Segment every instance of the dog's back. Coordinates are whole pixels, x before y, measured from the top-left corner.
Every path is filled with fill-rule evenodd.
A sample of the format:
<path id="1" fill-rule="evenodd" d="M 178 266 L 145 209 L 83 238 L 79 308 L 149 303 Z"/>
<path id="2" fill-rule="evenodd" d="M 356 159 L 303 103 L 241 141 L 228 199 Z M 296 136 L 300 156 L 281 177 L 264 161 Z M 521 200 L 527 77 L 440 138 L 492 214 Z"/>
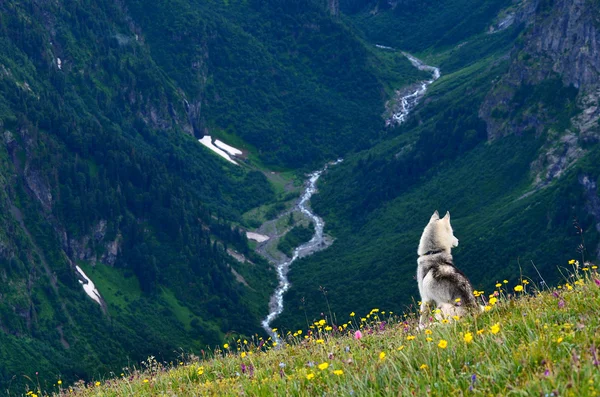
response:
<path id="1" fill-rule="evenodd" d="M 425 228 L 420 242 L 418 251 L 419 255 L 417 273 L 417 278 L 421 300 L 421 309 L 422 313 L 421 320 L 423 320 L 428 305 L 433 304 L 440 309 L 445 316 L 464 315 L 466 309 L 477 307 L 471 284 L 467 277 L 454 265 L 450 249 L 458 245 L 458 239 L 454 237 L 452 228 L 450 224 L 450 214 L 448 213 L 441 220 L 436 210 Z"/>

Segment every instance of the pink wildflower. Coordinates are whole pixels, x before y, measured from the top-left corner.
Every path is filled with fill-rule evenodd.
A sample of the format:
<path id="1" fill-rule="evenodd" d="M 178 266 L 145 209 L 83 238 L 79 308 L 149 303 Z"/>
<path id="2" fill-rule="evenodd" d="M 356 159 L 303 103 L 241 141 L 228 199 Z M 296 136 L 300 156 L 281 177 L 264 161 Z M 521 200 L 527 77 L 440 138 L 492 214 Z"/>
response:
<path id="1" fill-rule="evenodd" d="M 354 334 L 354 338 L 358 340 L 362 338 L 362 336 L 363 336 L 361 331 L 359 330 L 357 330 Z"/>

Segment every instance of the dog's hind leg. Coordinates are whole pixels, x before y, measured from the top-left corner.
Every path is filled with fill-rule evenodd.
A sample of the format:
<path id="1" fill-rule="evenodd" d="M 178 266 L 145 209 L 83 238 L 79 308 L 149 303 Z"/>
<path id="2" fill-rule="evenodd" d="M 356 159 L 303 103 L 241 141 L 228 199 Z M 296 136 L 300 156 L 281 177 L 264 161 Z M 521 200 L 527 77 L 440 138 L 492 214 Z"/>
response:
<path id="1" fill-rule="evenodd" d="M 436 303 L 433 301 L 422 301 L 420 308 L 420 314 L 421 312 L 419 323 L 419 328 L 421 329 L 425 328 L 426 321 L 428 316 L 430 313 L 430 303 Z"/>

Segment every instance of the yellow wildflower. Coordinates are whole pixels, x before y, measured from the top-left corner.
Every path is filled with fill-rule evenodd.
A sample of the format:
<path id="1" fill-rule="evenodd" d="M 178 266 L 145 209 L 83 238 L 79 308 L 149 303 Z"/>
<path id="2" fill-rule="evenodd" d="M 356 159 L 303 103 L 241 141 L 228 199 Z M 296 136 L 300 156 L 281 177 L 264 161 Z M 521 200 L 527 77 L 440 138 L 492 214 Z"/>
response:
<path id="1" fill-rule="evenodd" d="M 427 342 L 431 342 L 434 340 L 430 337 L 427 337 L 426 340 Z"/>
<path id="2" fill-rule="evenodd" d="M 330 326 L 326 326 L 325 329 L 325 331 L 331 331 L 332 329 L 332 327 Z"/>
<path id="3" fill-rule="evenodd" d="M 503 283 L 506 284 L 508 283 L 508 280 L 503 280 Z"/>
<path id="4" fill-rule="evenodd" d="M 492 306 L 496 304 L 497 303 L 497 299 L 496 297 L 492 297 L 491 299 L 490 297 L 489 304 Z"/>
<path id="5" fill-rule="evenodd" d="M 430 329 L 426 329 L 425 332 L 425 334 L 430 335 L 432 334 L 432 331 Z"/>
<path id="6" fill-rule="evenodd" d="M 469 332 L 465 334 L 463 338 L 466 343 L 471 343 L 473 339 L 473 334 L 470 332 Z"/>
<path id="7" fill-rule="evenodd" d="M 306 379 L 310 380 L 314 378 L 315 376 L 315 374 L 311 372 L 312 373 L 310 373 L 306 375 Z"/>
<path id="8" fill-rule="evenodd" d="M 343 370 L 339 369 L 338 370 L 334 370 L 333 373 L 338 376 L 344 375 L 342 374 L 344 373 Z"/>
<path id="9" fill-rule="evenodd" d="M 144 379 L 143 381 L 144 383 L 148 383 L 150 381 L 148 379 Z"/>
<path id="10" fill-rule="evenodd" d="M 327 362 L 326 362 L 319 364 L 318 367 L 320 370 L 325 370 L 329 367 L 329 363 Z"/>
<path id="11" fill-rule="evenodd" d="M 95 381 L 95 386 L 100 386 L 101 384 L 101 382 L 97 381 L 96 383 Z"/>
<path id="12" fill-rule="evenodd" d="M 317 342 L 315 343 L 320 344 L 324 344 L 324 340 L 323 339 L 319 339 L 315 341 Z"/>
<path id="13" fill-rule="evenodd" d="M 62 383 L 62 380 L 58 380 L 57 383 L 59 385 L 63 384 Z"/>
<path id="14" fill-rule="evenodd" d="M 400 351 L 403 350 L 405 346 L 403 345 L 402 345 L 396 349 Z"/>
<path id="15" fill-rule="evenodd" d="M 487 305 L 485 306 L 484 307 L 484 311 L 486 311 L 486 312 L 491 310 L 491 306 Z"/>
<path id="16" fill-rule="evenodd" d="M 563 338 L 561 337 L 559 337 L 556 342 L 559 344 L 563 341 Z"/>
<path id="17" fill-rule="evenodd" d="M 576 260 L 572 259 L 568 261 L 568 264 L 572 265 L 576 263 Z"/>
<path id="18" fill-rule="evenodd" d="M 445 319 L 444 318 L 441 322 L 444 324 L 450 323 L 449 322 L 449 320 Z"/>
<path id="19" fill-rule="evenodd" d="M 483 329 L 477 330 L 477 335 L 480 335 L 484 333 L 486 331 Z"/>
<path id="20" fill-rule="evenodd" d="M 518 285 L 514 287 L 514 291 L 519 292 L 523 291 L 523 287 L 522 285 Z"/>
<path id="21" fill-rule="evenodd" d="M 495 286 L 497 288 L 499 288 L 503 285 L 501 283 L 497 283 Z"/>
<path id="22" fill-rule="evenodd" d="M 500 330 L 500 326 L 498 322 L 490 327 L 490 332 L 491 330 L 492 334 L 497 334 Z"/>
<path id="23" fill-rule="evenodd" d="M 350 315 L 352 317 L 356 316 L 355 315 L 355 312 L 351 312 Z"/>
<path id="24" fill-rule="evenodd" d="M 408 335 L 406 338 L 406 340 L 411 341 L 409 340 L 414 340 L 415 338 L 416 337 L 412 335 Z"/>
<path id="25" fill-rule="evenodd" d="M 222 346 L 226 349 L 230 348 L 229 347 L 229 344 L 226 343 Z"/>
<path id="26" fill-rule="evenodd" d="M 242 352 L 240 356 L 242 357 L 240 358 L 245 358 L 246 356 L 246 352 Z"/>
<path id="27" fill-rule="evenodd" d="M 321 319 L 318 323 L 319 326 L 322 326 L 326 324 L 326 321 L 323 319 Z"/>
<path id="28" fill-rule="evenodd" d="M 428 368 L 427 364 L 422 364 L 419 368 L 420 370 L 424 370 Z"/>
<path id="29" fill-rule="evenodd" d="M 384 360 L 386 355 L 386 353 L 384 352 L 380 352 L 379 357 L 380 360 Z"/>
<path id="30" fill-rule="evenodd" d="M 574 288 L 568 283 L 566 283 L 565 286 L 566 286 L 568 290 L 572 290 Z"/>
<path id="31" fill-rule="evenodd" d="M 443 349 L 445 349 L 446 348 L 448 344 L 447 341 L 442 339 L 442 340 L 439 341 L 438 346 L 439 347 Z"/>

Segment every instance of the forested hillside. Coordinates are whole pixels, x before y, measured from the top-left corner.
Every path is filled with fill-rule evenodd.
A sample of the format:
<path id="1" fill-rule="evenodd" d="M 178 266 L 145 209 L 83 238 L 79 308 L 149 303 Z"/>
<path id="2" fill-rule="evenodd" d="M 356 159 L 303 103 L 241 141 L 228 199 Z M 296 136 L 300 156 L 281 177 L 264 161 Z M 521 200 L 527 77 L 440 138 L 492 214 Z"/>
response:
<path id="1" fill-rule="evenodd" d="M 170 0 L 0 1 L 0 383 L 0 389 L 20 392 L 37 374 L 39 381 L 90 379 L 132 365 L 151 355 L 165 361 L 176 360 L 181 352 L 200 354 L 207 345 L 221 344 L 224 339 L 263 334 L 260 325 L 276 283 L 274 268 L 251 249 L 245 232 L 289 207 L 305 173 L 341 156 L 345 160 L 326 171 L 311 202 L 335 241 L 330 248 L 293 263 L 280 329 L 295 329 L 321 313 L 345 315 L 381 306 L 399 312 L 416 298 L 415 266 L 418 238 L 433 210 L 450 211 L 459 244 L 454 258 L 478 289 L 489 289 L 498 280 L 532 276 L 550 284 L 558 279 L 557 265 L 573 257 L 578 247 L 583 260 L 597 260 L 600 229 L 599 167 L 600 107 L 600 12 L 598 0 L 433 0 L 293 0 Z M 442 71 L 404 123 L 385 126 L 392 103 L 433 77 L 413 66 L 402 51 L 407 51 Z M 224 161 L 197 141 L 210 135 L 243 150 L 234 163 Z M 308 240 L 313 229 L 289 222 L 291 233 L 279 241 L 279 249 L 291 255 L 295 245 Z"/>
<path id="2" fill-rule="evenodd" d="M 557 266 L 579 251 L 586 260 L 597 261 L 600 225 L 598 206 L 600 114 L 598 110 L 599 56 L 595 49 L 599 40 L 598 5 L 589 1 L 553 1 L 506 3 L 482 2 L 472 9 L 481 24 L 470 37 L 446 36 L 442 24 L 436 39 L 405 42 L 410 29 L 402 21 L 412 15 L 412 7 L 418 7 L 423 18 L 414 23 L 425 28 L 446 9 L 458 10 L 460 3 L 384 2 L 346 5 L 347 20 L 370 37 L 383 40 L 376 32 L 394 22 L 397 30 L 387 30 L 387 45 L 406 45 L 423 53 L 428 64 L 440 66 L 442 77 L 430 86 L 426 97 L 407 122 L 393 131 L 388 141 L 352 156 L 325 175 L 313 203 L 337 241 L 331 248 L 295 264 L 289 277 L 294 286 L 286 296 L 287 309 L 277 325 L 291 328 L 305 324 L 304 311 L 313 317 L 330 310 L 338 315 L 379 306 L 398 311 L 418 300 L 415 272 L 419 237 L 433 210 L 450 211 L 459 245 L 453 252 L 456 264 L 470 277 L 476 289 L 488 291 L 497 281 L 522 275 L 553 284 L 561 275 Z M 460 20 L 470 21 L 470 13 Z M 482 15 L 481 10 L 496 10 Z M 457 39 L 442 41 L 443 36 Z"/>
<path id="3" fill-rule="evenodd" d="M 391 90 L 423 77 L 402 55 L 377 52 L 313 1 L 285 2 L 105 1 L 76 1 L 42 2 L 31 0 L 0 3 L 0 218 L 0 385 L 18 387 L 37 372 L 42 380 L 60 374 L 66 382 L 116 370 L 152 355 L 174 360 L 180 350 L 199 352 L 204 346 L 219 343 L 225 334 L 249 335 L 260 331 L 259 321 L 265 314 L 276 276 L 266 261 L 250 250 L 244 231 L 243 212 L 278 199 L 265 174 L 264 164 L 280 169 L 320 166 L 323 161 L 381 140 L 383 105 Z M 239 166 L 226 163 L 196 142 L 206 133 L 243 147 L 246 160 Z M 88 276 L 100 293 L 96 303 L 83 291 Z"/>

